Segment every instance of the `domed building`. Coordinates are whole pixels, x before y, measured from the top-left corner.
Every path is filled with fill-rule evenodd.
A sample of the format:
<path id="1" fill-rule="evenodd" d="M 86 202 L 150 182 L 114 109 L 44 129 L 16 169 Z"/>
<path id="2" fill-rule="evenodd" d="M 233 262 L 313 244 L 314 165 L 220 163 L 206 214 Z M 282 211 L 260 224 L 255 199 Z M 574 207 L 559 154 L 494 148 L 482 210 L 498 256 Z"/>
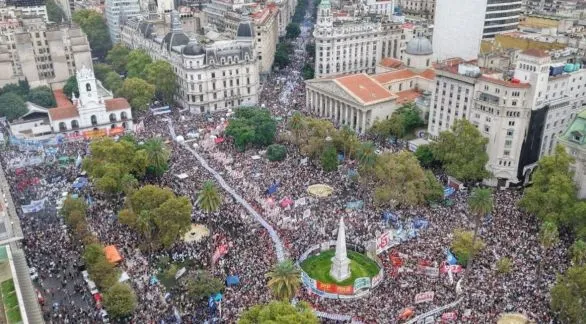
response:
<path id="1" fill-rule="evenodd" d="M 177 11 L 173 11 L 171 14 L 171 28 L 169 32 L 165 36 L 160 46 L 164 46 L 169 52 L 173 48 L 179 46 L 183 46 L 188 44 L 190 40 L 189 37 L 184 34 L 182 29 L 182 25 Z"/>
<path id="2" fill-rule="evenodd" d="M 403 57 L 403 62 L 409 67 L 420 69 L 426 69 L 430 67 L 432 63 L 433 49 L 432 44 L 430 40 L 423 36 L 419 35 L 407 43 L 405 51 Z"/>

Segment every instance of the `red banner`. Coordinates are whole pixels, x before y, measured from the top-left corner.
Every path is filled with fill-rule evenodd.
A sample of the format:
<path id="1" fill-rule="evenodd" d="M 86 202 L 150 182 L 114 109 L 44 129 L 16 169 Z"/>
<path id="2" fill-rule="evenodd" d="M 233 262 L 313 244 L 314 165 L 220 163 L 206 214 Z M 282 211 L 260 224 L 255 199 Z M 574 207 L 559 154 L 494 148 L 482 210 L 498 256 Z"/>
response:
<path id="1" fill-rule="evenodd" d="M 325 283 L 318 281 L 317 280 L 316 285 L 317 289 L 321 291 L 334 294 L 345 295 L 351 295 L 354 293 L 353 288 L 353 286 L 339 286 L 335 284 L 331 283 Z"/>

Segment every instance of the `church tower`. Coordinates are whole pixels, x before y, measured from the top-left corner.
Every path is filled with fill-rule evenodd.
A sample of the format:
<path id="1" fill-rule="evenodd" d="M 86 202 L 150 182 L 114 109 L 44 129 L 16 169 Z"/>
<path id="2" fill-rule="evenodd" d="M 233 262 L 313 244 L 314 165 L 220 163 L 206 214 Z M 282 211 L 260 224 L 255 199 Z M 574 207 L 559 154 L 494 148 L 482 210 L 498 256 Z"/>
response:
<path id="1" fill-rule="evenodd" d="M 76 76 L 77 81 L 79 90 L 79 100 L 82 104 L 77 106 L 79 107 L 85 105 L 92 101 L 98 103 L 102 102 L 100 97 L 99 99 L 99 94 L 96 79 L 93 70 L 83 65 L 80 70 L 77 71 Z"/>

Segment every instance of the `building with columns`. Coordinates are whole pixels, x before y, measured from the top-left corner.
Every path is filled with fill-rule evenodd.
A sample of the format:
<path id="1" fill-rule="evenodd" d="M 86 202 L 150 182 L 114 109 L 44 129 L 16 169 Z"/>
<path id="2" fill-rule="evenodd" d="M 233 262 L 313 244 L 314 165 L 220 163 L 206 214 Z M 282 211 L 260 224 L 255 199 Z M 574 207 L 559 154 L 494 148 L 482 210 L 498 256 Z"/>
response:
<path id="1" fill-rule="evenodd" d="M 314 79 L 305 81 L 306 85 L 306 106 L 318 116 L 331 119 L 337 125 L 347 125 L 357 132 L 362 133 L 369 129 L 376 120 L 388 119 L 397 108 L 406 103 L 414 102 L 432 88 L 435 75 L 433 70 L 415 70 L 406 68 L 373 75 L 363 73 L 332 78 Z"/>
<path id="2" fill-rule="evenodd" d="M 315 69 L 315 77 L 319 78 L 343 74 L 365 73 L 374 74 L 377 65 L 383 57 L 401 58 L 401 50 L 408 39 L 403 34 L 402 24 L 395 23 L 386 16 L 379 16 L 371 17 L 361 16 L 355 19 L 344 16 L 343 19 L 335 19 L 330 0 L 322 0 L 318 8 L 317 20 L 313 34 L 315 40 L 316 50 Z"/>

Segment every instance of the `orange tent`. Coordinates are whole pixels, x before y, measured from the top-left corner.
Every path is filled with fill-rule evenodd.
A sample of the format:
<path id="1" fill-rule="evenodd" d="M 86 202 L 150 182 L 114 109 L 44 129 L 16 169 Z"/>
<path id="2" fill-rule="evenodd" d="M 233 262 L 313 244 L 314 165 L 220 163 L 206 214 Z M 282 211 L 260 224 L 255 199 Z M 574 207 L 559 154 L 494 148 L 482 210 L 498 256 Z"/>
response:
<path id="1" fill-rule="evenodd" d="M 104 251 L 107 261 L 113 264 L 115 264 L 119 263 L 122 259 L 122 258 L 116 247 L 113 245 L 109 245 L 104 248 Z"/>

